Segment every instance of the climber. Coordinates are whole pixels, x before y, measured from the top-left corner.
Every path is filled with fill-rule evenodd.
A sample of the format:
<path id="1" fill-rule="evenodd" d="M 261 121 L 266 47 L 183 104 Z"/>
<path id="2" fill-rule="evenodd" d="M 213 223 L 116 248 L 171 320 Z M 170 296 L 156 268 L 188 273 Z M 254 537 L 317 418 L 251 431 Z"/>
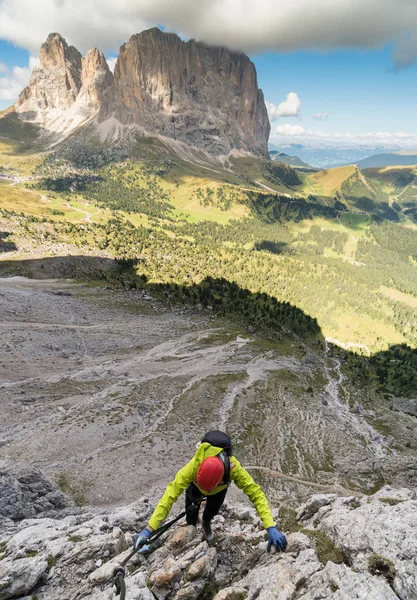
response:
<path id="1" fill-rule="evenodd" d="M 267 551 L 269 552 L 272 545 L 279 551 L 285 551 L 287 544 L 286 537 L 276 527 L 265 495 L 249 474 L 232 454 L 232 443 L 228 435 L 219 431 L 209 431 L 198 445 L 194 456 L 189 463 L 177 472 L 174 480 L 169 483 L 163 495 L 153 513 L 146 527 L 134 537 L 135 548 L 139 549 L 144 540 L 150 538 L 154 530 L 158 528 L 169 513 L 173 505 L 185 489 L 186 520 L 189 525 L 196 526 L 199 512 L 199 500 L 206 495 L 206 504 L 202 517 L 202 525 L 205 538 L 208 543 L 213 542 L 213 535 L 211 527 L 211 520 L 219 511 L 224 501 L 229 483 L 233 482 L 247 495 L 255 507 L 268 533 Z"/>

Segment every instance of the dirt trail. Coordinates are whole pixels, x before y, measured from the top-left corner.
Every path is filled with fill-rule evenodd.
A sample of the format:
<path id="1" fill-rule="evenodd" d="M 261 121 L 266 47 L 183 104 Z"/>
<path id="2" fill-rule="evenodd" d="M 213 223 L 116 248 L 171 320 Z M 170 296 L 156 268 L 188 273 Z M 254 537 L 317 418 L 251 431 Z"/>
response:
<path id="1" fill-rule="evenodd" d="M 328 359 L 324 364 L 325 366 L 324 370 L 328 381 L 326 388 L 327 398 L 334 410 L 335 417 L 343 422 L 344 427 L 350 428 L 355 435 L 364 439 L 370 451 L 378 458 L 383 458 L 388 454 L 389 450 L 382 438 L 374 428 L 365 421 L 351 411 L 348 402 L 342 398 L 343 386 L 347 378 L 342 372 L 340 360 L 336 357 L 330 357 L 328 340 L 326 338 L 325 343 L 326 352 Z"/>
<path id="2" fill-rule="evenodd" d="M 262 183 L 256 180 L 255 179 L 255 183 L 267 190 L 273 192 L 274 194 L 278 194 L 285 197 L 290 198 L 292 198 L 292 196 L 286 193 L 281 192 L 273 189 Z"/>
<path id="3" fill-rule="evenodd" d="M 317 197 L 321 199 L 325 206 L 329 206 L 328 202 L 322 197 L 317 193 L 315 189 L 311 183 L 308 178 L 308 174 L 306 174 L 306 176 L 305 180 L 313 192 Z"/>
<path id="4" fill-rule="evenodd" d="M 397 202 L 401 197 L 405 192 L 406 192 L 409 187 L 410 187 L 411 183 L 409 183 L 401 192 L 397 197 Z"/>
<path id="5" fill-rule="evenodd" d="M 0 322 L 0 329 L 30 329 L 34 328 L 46 330 L 54 329 L 58 328 L 67 329 L 80 329 L 84 330 L 105 329 L 109 327 L 109 323 L 89 324 L 79 324 L 75 325 L 73 324 L 52 322 L 50 323 L 35 322 L 17 323 L 8 323 Z"/>
<path id="6" fill-rule="evenodd" d="M 326 493 L 336 493 L 345 496 L 352 496 L 360 497 L 364 495 L 361 492 L 344 487 L 338 484 L 322 484 L 297 478 L 266 467 L 250 465 L 245 467 L 247 470 L 260 471 L 268 475 L 291 482 L 321 490 Z"/>
<path id="7" fill-rule="evenodd" d="M 372 194 L 375 194 L 375 190 L 374 190 L 366 179 L 359 167 L 357 167 L 357 173 L 361 181 L 368 189 L 368 190 L 372 192 Z"/>
<path id="8" fill-rule="evenodd" d="M 91 222 L 91 217 L 95 215 L 100 213 L 100 209 L 97 211 L 93 213 L 88 213 L 90 212 L 82 210 L 74 207 L 68 203 L 65 203 L 66 206 L 71 209 L 77 212 L 81 213 L 85 215 L 84 220 L 87 222 Z"/>
<path id="9" fill-rule="evenodd" d="M 20 189 L 25 192 L 30 194 L 34 194 L 38 196 L 40 196 L 41 200 L 46 202 L 50 202 L 52 201 L 45 196 L 45 195 L 40 192 L 33 190 L 29 189 L 26 187 L 21 187 Z M 23 181 L 20 177 L 17 171 L 11 171 L 16 174 L 16 178 L 8 185 L 12 186 L 15 186 L 22 183 Z"/>

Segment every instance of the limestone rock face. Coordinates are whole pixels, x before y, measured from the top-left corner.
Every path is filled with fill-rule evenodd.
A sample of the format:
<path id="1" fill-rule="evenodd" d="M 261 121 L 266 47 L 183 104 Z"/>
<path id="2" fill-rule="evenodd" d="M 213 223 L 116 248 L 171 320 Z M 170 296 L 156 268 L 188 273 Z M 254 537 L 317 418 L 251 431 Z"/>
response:
<path id="1" fill-rule="evenodd" d="M 155 135 L 200 149 L 213 155 L 227 154 L 233 151 L 243 151 L 268 157 L 267 146 L 270 128 L 262 91 L 258 87 L 255 66 L 245 54 L 232 52 L 224 48 L 207 46 L 194 40 L 184 42 L 176 35 L 154 28 L 133 36 L 121 47 L 113 77 L 103 55 L 96 49 L 90 50 L 84 58 L 58 34 L 51 34 L 41 49 L 39 66 L 33 72 L 29 85 L 20 95 L 14 107 L 23 120 L 39 123 L 46 132 L 63 138 L 87 123 L 93 123 L 100 138 L 105 140 L 138 135 Z"/>
<path id="2" fill-rule="evenodd" d="M 82 62 L 82 83 L 81 94 L 85 96 L 86 102 L 91 106 L 98 109 L 106 109 L 109 104 L 113 101 L 113 87 L 114 78 L 103 55 L 95 48 L 88 50 L 85 58 Z"/>
<path id="3" fill-rule="evenodd" d="M 115 91 L 116 95 L 115 114 L 120 121 L 127 124 L 133 121 L 149 132 L 156 133 L 191 144 L 215 154 L 224 154 L 233 149 L 243 149 L 267 156 L 267 144 L 270 128 L 262 91 L 258 89 L 255 67 L 246 55 L 229 51 L 223 48 L 207 46 L 192 40 L 185 43 L 177 35 L 165 33 L 155 28 L 131 37 L 128 43 L 121 47 L 115 70 Z"/>
<path id="4" fill-rule="evenodd" d="M 64 138 L 81 126 L 99 117 L 99 112 L 113 102 L 113 76 L 103 55 L 96 48 L 89 50 L 85 58 L 73 47 L 69 46 L 60 34 L 51 34 L 41 48 L 40 55 L 40 65 L 34 69 L 28 87 L 23 90 L 14 107 L 23 120 L 38 123 L 44 128 L 44 133 L 52 135 L 54 141 Z"/>
<path id="5" fill-rule="evenodd" d="M 417 534 L 417 503 L 414 492 L 386 487 L 370 497 L 341 497 L 321 494 L 311 498 L 299 509 L 298 532 L 289 533 L 279 519 L 277 524 L 288 536 L 287 552 L 267 554 L 264 532 L 254 509 L 224 505 L 213 521 L 214 545 L 209 546 L 203 538 L 201 528 L 191 528 L 180 522 L 144 554 L 136 554 L 130 560 L 126 574 L 126 598 L 134 600 L 190 600 L 209 596 L 215 600 L 389 600 L 414 600 L 417 596 Z M 19 521 L 0 520 L 0 600 L 34 596 L 47 600 L 71 600 L 76 597 L 94 600 L 111 600 L 115 598 L 112 582 L 114 568 L 125 560 L 131 551 L 133 534 L 143 528 L 152 510 L 146 498 L 126 507 L 116 509 L 109 514 L 93 509 L 73 515 L 57 512 L 53 518 L 38 518 Z"/>
<path id="6" fill-rule="evenodd" d="M 52 33 L 40 48 L 40 65 L 33 70 L 29 86 L 22 91 L 15 105 L 17 110 L 25 120 L 34 121 L 44 125 L 57 112 L 63 112 L 72 106 L 76 100 L 81 88 L 82 56 L 73 46 L 69 46 L 59 33 Z"/>

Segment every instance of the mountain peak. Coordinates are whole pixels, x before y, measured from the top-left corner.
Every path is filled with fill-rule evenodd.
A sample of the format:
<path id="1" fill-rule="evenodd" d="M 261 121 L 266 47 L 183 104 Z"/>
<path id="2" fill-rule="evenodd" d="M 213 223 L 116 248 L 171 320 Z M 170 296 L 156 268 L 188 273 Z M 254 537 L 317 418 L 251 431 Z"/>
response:
<path id="1" fill-rule="evenodd" d="M 50 45 L 55 42 L 56 43 L 60 43 L 64 45 L 68 45 L 65 39 L 60 33 L 56 32 L 51 32 L 48 36 L 45 42 L 45 44 Z"/>
<path id="2" fill-rule="evenodd" d="M 58 33 L 51 33 L 40 49 L 40 67 L 33 72 L 29 85 L 21 94 L 15 106 L 20 119 L 39 123 L 49 132 L 66 136 L 88 122 L 93 124 L 101 138 L 111 136 L 116 142 L 121 136 L 148 135 L 162 136 L 203 150 L 210 154 L 221 155 L 236 151 L 243 151 L 267 157 L 267 143 L 270 127 L 262 92 L 258 87 L 255 67 L 246 55 L 229 51 L 225 48 L 211 47 L 196 41 L 185 42 L 177 35 L 154 27 L 130 37 L 129 41 L 121 46 L 114 75 L 110 71 L 104 56 L 95 48 L 89 50 L 85 58 Z M 110 122 L 118 124 L 116 138 L 108 126 Z"/>
<path id="3" fill-rule="evenodd" d="M 129 43 L 134 43 L 151 47 L 163 47 L 167 45 L 174 45 L 179 46 L 186 43 L 175 33 L 171 32 L 166 32 L 157 27 L 153 27 L 132 35 L 129 39 Z M 125 43 L 122 47 L 126 45 Z"/>
<path id="4" fill-rule="evenodd" d="M 40 52 L 40 64 L 46 67 L 62 66 L 63 62 L 67 61 L 73 64 L 75 68 L 81 68 L 81 61 L 82 55 L 75 47 L 69 46 L 61 34 L 57 33 L 51 33 L 41 47 Z"/>
<path id="5" fill-rule="evenodd" d="M 180 37 L 176 34 L 171 32 L 165 32 L 158 27 L 156 26 L 142 31 L 140 33 L 136 34 L 138 37 L 146 37 L 150 36 L 164 38 L 168 36 Z"/>

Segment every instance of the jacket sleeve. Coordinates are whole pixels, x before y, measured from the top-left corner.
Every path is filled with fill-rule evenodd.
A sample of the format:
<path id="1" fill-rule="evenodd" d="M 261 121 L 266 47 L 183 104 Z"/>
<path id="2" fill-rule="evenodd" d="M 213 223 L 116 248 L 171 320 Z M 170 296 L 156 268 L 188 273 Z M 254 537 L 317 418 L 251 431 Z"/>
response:
<path id="1" fill-rule="evenodd" d="M 255 483 L 255 482 L 249 473 L 238 463 L 232 471 L 231 470 L 232 479 L 235 483 L 249 498 L 256 509 L 264 525 L 265 529 L 275 525 L 267 499 L 259 485 Z"/>
<path id="2" fill-rule="evenodd" d="M 167 486 L 164 494 L 161 498 L 150 519 L 148 524 L 153 529 L 157 529 L 169 513 L 174 503 L 193 480 L 196 462 L 194 456 L 191 461 L 180 470 L 177 473 L 174 480 L 170 482 Z"/>

